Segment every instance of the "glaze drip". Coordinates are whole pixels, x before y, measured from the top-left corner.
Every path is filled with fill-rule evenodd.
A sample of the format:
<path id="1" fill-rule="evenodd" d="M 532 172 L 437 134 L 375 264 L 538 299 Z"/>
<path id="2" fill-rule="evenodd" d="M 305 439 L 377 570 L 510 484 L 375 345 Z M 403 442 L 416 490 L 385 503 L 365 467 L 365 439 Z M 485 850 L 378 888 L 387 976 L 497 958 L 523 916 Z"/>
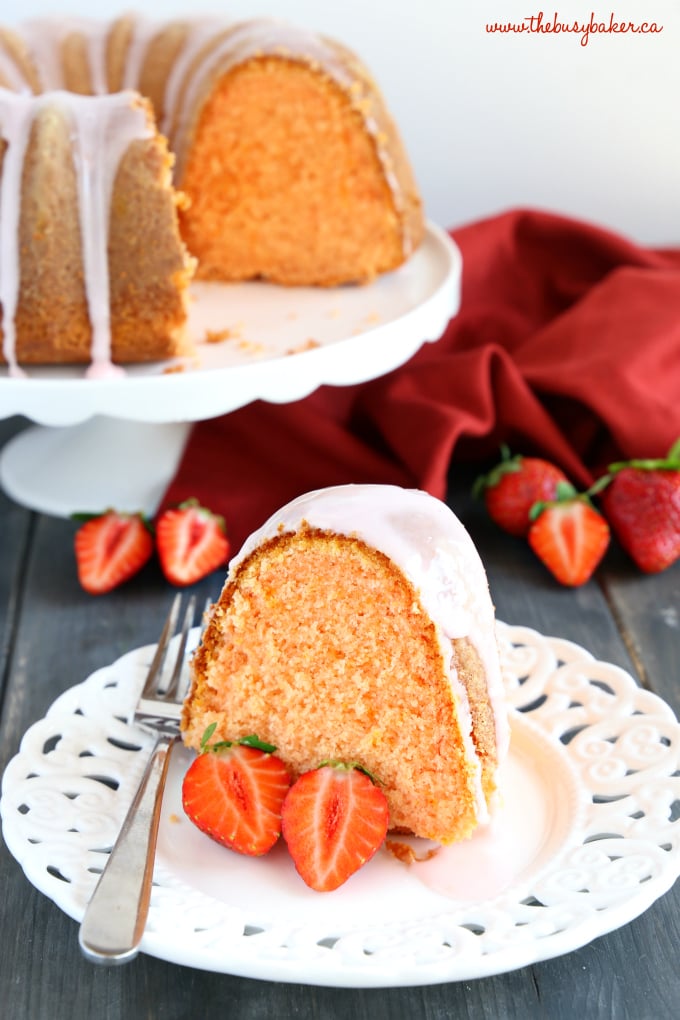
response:
<path id="1" fill-rule="evenodd" d="M 12 377 L 24 374 L 17 363 L 15 320 L 20 290 L 19 228 L 23 166 L 34 118 L 42 107 L 57 105 L 72 124 L 73 154 L 77 183 L 86 298 L 92 333 L 90 376 L 99 378 L 119 374 L 111 362 L 110 300 L 107 248 L 110 206 L 116 172 L 124 154 L 133 141 L 151 137 L 151 127 L 135 93 L 127 92 L 95 98 L 61 91 L 38 96 L 19 95 L 0 88 L 0 136 L 6 145 L 0 194 L 0 300 L 3 311 L 3 354 Z"/>

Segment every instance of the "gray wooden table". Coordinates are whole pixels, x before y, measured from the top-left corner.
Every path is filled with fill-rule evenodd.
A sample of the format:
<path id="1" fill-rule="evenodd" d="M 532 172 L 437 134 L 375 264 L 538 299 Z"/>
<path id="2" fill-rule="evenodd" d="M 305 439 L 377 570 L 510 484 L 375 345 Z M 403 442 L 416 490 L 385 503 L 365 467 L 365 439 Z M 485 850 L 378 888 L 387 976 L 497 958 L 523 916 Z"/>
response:
<path id="1" fill-rule="evenodd" d="M 141 1017 L 186 1020 L 206 1017 L 347 1020 L 413 1020 L 417 1018 L 600 1018 L 664 1020 L 680 1016 L 680 882 L 637 920 L 568 955 L 502 975 L 474 981 L 422 987 L 352 990 L 275 983 L 202 972 L 142 955 L 126 966 L 106 970 L 84 961 L 77 946 L 77 924 L 31 886 L 3 843 L 0 849 L 1 930 L 0 973 L 0 1015 L 11 1020 L 131 1020 Z M 46 712 L 57 695 L 132 648 L 155 641 L 173 591 L 152 564 L 130 584 L 103 598 L 88 597 L 78 586 L 72 549 L 74 526 L 70 521 L 41 515 L 15 505 L 0 493 L 0 664 L 2 683 L 0 770 L 16 752 L 23 733 Z M 575 591 L 561 588 L 551 580 L 523 543 L 495 530 L 469 496 L 470 470 L 453 470 L 449 502 L 471 532 L 485 562 L 499 618 L 576 641 L 601 659 L 624 667 L 680 713 L 680 563 L 655 578 L 641 576 L 616 549 L 611 551 L 596 580 Z M 27 423 L 19 419 L 0 421 L 0 446 Z M 220 581 L 214 577 L 196 586 L 200 596 L 217 596 Z"/>

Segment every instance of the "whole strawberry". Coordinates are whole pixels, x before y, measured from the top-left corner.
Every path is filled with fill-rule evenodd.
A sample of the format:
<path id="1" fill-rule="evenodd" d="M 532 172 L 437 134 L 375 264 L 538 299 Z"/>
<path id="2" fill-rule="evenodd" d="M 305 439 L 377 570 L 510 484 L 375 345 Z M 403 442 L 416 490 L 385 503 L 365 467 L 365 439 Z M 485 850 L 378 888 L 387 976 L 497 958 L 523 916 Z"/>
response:
<path id="1" fill-rule="evenodd" d="M 611 465 L 608 470 L 609 483 L 602 493 L 602 507 L 620 543 L 639 568 L 645 573 L 657 573 L 667 568 L 680 558 L 680 438 L 663 459 L 634 460 Z"/>
<path id="2" fill-rule="evenodd" d="M 561 469 L 545 459 L 518 455 L 511 456 L 507 446 L 502 446 L 502 460 L 491 472 L 477 479 L 473 490 L 477 496 L 483 496 L 488 513 L 494 522 L 505 531 L 519 537 L 525 537 L 528 533 L 530 525 L 529 511 L 536 502 L 555 499 L 558 483 L 568 481 Z"/>
<path id="3" fill-rule="evenodd" d="M 274 754 L 275 748 L 258 740 L 254 735 L 235 742 L 223 741 L 209 745 L 215 727 L 213 723 L 203 736 L 200 753 L 186 772 L 182 786 L 182 802 L 185 813 L 202 832 L 229 848 L 246 855 L 259 856 L 269 851 L 281 834 L 281 806 L 291 784 L 286 765 Z"/>
<path id="4" fill-rule="evenodd" d="M 528 535 L 528 542 L 534 552 L 560 583 L 573 587 L 582 585 L 588 581 L 605 554 L 610 540 L 610 530 L 606 521 L 594 507 L 586 494 L 580 494 L 568 483 L 560 483 L 555 499 L 548 502 L 538 502 L 531 510 L 532 523 Z"/>

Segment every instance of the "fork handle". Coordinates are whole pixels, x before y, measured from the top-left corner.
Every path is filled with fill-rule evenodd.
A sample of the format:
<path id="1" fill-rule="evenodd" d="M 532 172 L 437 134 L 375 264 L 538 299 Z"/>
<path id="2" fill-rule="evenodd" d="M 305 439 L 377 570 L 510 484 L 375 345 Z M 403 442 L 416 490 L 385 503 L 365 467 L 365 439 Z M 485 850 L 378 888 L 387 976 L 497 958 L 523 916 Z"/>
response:
<path id="1" fill-rule="evenodd" d="M 79 943 L 83 953 L 90 961 L 105 964 L 126 963 L 137 955 L 148 914 L 161 803 L 172 745 L 178 738 L 172 734 L 159 734 L 137 792 L 87 908 L 79 932 Z"/>

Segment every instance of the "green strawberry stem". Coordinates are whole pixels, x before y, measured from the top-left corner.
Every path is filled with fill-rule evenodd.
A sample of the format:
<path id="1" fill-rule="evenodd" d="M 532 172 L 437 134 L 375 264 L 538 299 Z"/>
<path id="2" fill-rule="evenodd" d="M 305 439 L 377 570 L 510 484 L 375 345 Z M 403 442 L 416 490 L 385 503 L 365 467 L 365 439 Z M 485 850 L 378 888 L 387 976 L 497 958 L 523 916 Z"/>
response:
<path id="1" fill-rule="evenodd" d="M 608 465 L 607 473 L 600 477 L 588 490 L 588 495 L 594 495 L 604 490 L 613 480 L 616 474 L 626 468 L 631 468 L 643 471 L 656 471 L 661 470 L 680 471 L 680 436 L 671 447 L 665 458 L 636 458 L 626 461 L 616 462 Z"/>
<path id="2" fill-rule="evenodd" d="M 223 516 L 215 513 L 209 508 L 202 505 L 197 497 L 188 497 L 173 508 L 181 511 L 183 510 L 193 509 L 207 518 L 214 518 L 221 530 L 226 534 L 226 523 Z"/>
<path id="3" fill-rule="evenodd" d="M 491 471 L 484 475 L 479 476 L 473 484 L 472 493 L 477 498 L 482 498 L 485 488 L 491 488 L 498 484 L 504 475 L 510 473 L 519 471 L 523 457 L 519 454 L 513 456 L 509 448 L 505 443 L 500 446 L 501 460 Z"/>
<path id="4" fill-rule="evenodd" d="M 277 750 L 276 746 L 261 740 L 254 734 L 243 737 L 236 742 L 241 745 L 251 747 L 262 751 L 269 754 L 273 753 Z"/>
<path id="5" fill-rule="evenodd" d="M 360 762 L 355 760 L 349 761 L 345 761 L 337 759 L 325 759 L 318 764 L 317 769 L 325 767 L 329 767 L 337 769 L 341 771 L 351 771 L 355 770 L 364 773 L 377 787 L 379 784 L 377 778 L 366 768 Z"/>
<path id="6" fill-rule="evenodd" d="M 226 749 L 236 744 L 254 748 L 268 754 L 273 754 L 276 750 L 276 746 L 261 740 L 254 734 L 248 735 L 235 741 L 225 740 L 210 744 L 209 742 L 215 731 L 217 723 L 213 722 L 206 729 L 202 737 L 200 744 L 200 753 L 213 752 Z"/>
<path id="7" fill-rule="evenodd" d="M 73 512 L 69 516 L 72 521 L 80 525 L 87 523 L 92 520 L 97 520 L 109 514 L 116 514 L 122 518 L 133 518 L 138 517 L 150 533 L 154 533 L 153 522 L 141 511 L 118 511 L 110 507 L 105 510 L 96 512 L 80 511 Z"/>
<path id="8" fill-rule="evenodd" d="M 556 487 L 556 499 L 548 501 L 538 501 L 532 505 L 529 511 L 529 517 L 531 521 L 535 521 L 540 515 L 544 511 L 550 507 L 565 503 L 580 501 L 592 505 L 590 497 L 593 488 L 581 493 L 569 482 L 559 481 Z"/>
<path id="9" fill-rule="evenodd" d="M 602 491 L 611 483 L 613 475 L 609 474 L 605 474 L 596 480 L 585 493 L 590 497 L 598 494 Z"/>
<path id="10" fill-rule="evenodd" d="M 680 436 L 672 446 L 665 458 L 652 458 L 632 459 L 628 461 L 614 463 L 608 466 L 608 473 L 613 474 L 627 467 L 636 468 L 642 470 L 680 470 Z"/>

